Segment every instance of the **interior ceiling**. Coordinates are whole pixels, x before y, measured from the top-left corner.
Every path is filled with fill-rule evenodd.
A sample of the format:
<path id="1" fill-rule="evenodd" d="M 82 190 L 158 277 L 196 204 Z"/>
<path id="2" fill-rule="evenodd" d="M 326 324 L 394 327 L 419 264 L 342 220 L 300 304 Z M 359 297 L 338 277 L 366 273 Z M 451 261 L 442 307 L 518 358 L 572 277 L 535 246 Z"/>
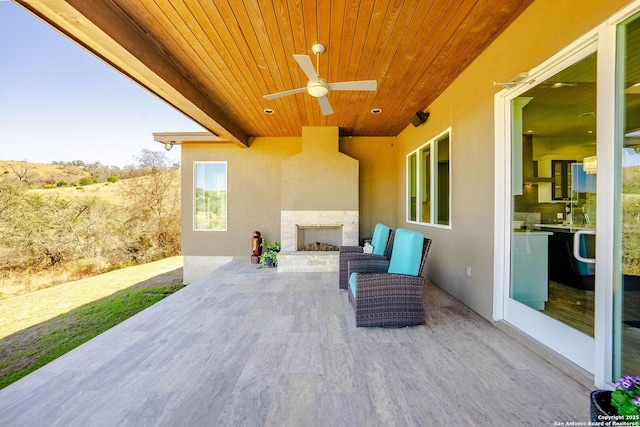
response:
<path id="1" fill-rule="evenodd" d="M 532 134 L 538 137 L 572 140 L 574 144 L 595 141 L 597 103 L 596 96 L 596 65 L 597 57 L 594 53 L 548 79 L 540 83 L 521 95 L 523 97 L 532 97 L 530 101 L 523 109 L 523 132 Z"/>
<path id="2" fill-rule="evenodd" d="M 533 0 L 302 0 L 211 0 L 207 1 L 155 0 L 14 0 L 139 82 L 216 134 L 245 146 L 251 136 L 300 136 L 302 126 L 339 126 L 343 135 L 395 136 L 405 128 L 416 111 L 425 109 Z M 330 82 L 375 79 L 379 87 L 376 92 L 330 92 L 328 96 L 335 114 L 323 117 L 315 99 L 305 92 L 267 102 L 262 95 L 306 86 L 307 79 L 293 58 L 292 54 L 308 54 L 316 62 L 310 46 L 322 43 L 328 49 L 321 55 L 319 75 Z M 264 108 L 274 109 L 274 115 L 264 114 Z M 374 116 L 370 110 L 380 108 L 382 113 Z"/>

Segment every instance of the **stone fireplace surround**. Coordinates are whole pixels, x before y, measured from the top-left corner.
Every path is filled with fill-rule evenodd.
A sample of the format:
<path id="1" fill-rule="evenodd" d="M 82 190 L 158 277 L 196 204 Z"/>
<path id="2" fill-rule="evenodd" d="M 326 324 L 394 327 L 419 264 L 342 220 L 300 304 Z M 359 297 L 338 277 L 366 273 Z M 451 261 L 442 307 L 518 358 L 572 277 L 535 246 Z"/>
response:
<path id="1" fill-rule="evenodd" d="M 302 251 L 297 251 L 298 241 L 298 226 L 340 226 L 342 231 L 342 245 L 351 246 L 358 246 L 359 220 L 358 211 L 281 211 L 281 251 L 278 258 L 278 272 L 307 272 L 338 271 L 339 263 L 339 257 L 338 252 Z"/>

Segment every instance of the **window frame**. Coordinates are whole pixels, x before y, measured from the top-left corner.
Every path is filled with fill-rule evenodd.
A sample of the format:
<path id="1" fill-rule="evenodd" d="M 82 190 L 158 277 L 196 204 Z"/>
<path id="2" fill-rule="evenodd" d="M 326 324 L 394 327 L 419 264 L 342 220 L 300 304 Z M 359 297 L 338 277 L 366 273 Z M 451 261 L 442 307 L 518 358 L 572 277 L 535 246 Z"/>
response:
<path id="1" fill-rule="evenodd" d="M 406 222 L 408 223 L 447 229 L 452 229 L 451 214 L 452 210 L 451 197 L 452 192 L 451 155 L 451 147 L 452 135 L 451 128 L 447 128 L 417 148 L 406 155 Z M 448 216 L 446 225 L 439 223 L 438 213 L 440 194 L 438 190 L 438 184 L 440 168 L 438 161 L 439 143 L 446 138 L 449 140 L 447 149 L 448 161 L 448 169 L 447 174 L 448 184 L 447 188 Z M 428 221 L 422 220 L 423 216 L 422 206 L 424 202 L 429 202 L 429 212 Z M 423 189 L 422 177 L 428 173 L 429 189 Z M 429 154 L 429 164 L 427 169 L 422 155 L 428 148 Z M 411 198 L 415 191 L 415 201 Z M 412 169 L 412 162 L 416 163 Z"/>
<path id="2" fill-rule="evenodd" d="M 224 232 L 228 231 L 228 202 L 229 198 L 228 189 L 228 161 L 193 161 L 193 186 L 192 201 L 193 205 L 192 228 L 194 232 Z M 223 228 L 198 228 L 197 219 L 197 202 L 196 198 L 197 190 L 198 168 L 199 165 L 206 165 L 208 164 L 217 164 L 224 165 L 224 181 L 225 187 L 224 192 L 225 192 L 224 215 L 225 219 Z"/>

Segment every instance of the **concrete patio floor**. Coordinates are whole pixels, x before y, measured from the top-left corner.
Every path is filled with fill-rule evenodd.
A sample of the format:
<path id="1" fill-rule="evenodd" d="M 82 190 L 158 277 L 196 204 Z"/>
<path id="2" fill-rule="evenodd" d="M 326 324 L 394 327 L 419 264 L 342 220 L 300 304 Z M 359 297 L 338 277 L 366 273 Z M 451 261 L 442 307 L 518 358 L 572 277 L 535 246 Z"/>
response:
<path id="1" fill-rule="evenodd" d="M 346 292 L 338 290 L 337 273 L 278 273 L 273 269 L 258 269 L 246 259 L 235 260 L 10 386 L 0 391 L 0 426 L 334 426 L 418 426 L 467 425 L 482 426 L 553 425 L 557 421 L 587 422 L 589 418 L 589 388 L 565 373 L 431 284 L 425 288 L 426 325 L 400 329 L 356 328 Z"/>

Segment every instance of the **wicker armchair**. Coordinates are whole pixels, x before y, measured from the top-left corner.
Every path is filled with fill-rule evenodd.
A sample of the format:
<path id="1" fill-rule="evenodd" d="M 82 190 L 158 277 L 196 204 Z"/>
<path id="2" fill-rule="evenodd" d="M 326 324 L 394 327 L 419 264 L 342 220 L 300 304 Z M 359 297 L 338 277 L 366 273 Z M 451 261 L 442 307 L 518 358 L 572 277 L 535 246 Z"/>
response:
<path id="1" fill-rule="evenodd" d="M 384 326 L 397 327 L 424 324 L 423 290 L 424 280 L 423 274 L 431 241 L 418 232 L 402 229 L 398 229 L 395 234 L 392 256 L 388 261 L 380 257 L 376 259 L 351 261 L 348 265 L 348 272 L 349 276 L 348 285 L 349 300 L 355 311 L 356 326 Z"/>
<path id="2" fill-rule="evenodd" d="M 348 285 L 348 264 L 350 261 L 382 258 L 388 260 L 391 254 L 393 239 L 393 231 L 385 225 L 380 223 L 375 226 L 372 239 L 373 253 L 369 254 L 364 254 L 362 246 L 340 246 L 339 259 L 339 289 L 347 289 Z"/>

